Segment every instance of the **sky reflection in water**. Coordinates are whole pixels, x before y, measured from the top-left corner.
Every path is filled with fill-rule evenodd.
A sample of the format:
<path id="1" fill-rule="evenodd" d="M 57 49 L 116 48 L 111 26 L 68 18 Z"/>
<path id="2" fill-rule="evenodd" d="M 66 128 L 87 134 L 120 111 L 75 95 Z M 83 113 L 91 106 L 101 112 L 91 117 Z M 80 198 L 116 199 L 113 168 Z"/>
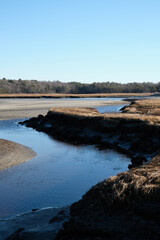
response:
<path id="1" fill-rule="evenodd" d="M 7 217 L 12 215 L 29 211 L 35 208 L 39 208 L 51 206 L 56 207 L 70 204 L 80 199 L 85 192 L 92 186 L 104 179 L 119 172 L 125 171 L 129 163 L 129 159 L 127 157 L 112 150 L 100 151 L 93 146 L 75 146 L 66 144 L 55 140 L 51 138 L 44 133 L 39 133 L 32 129 L 21 126 L 15 123 L 20 120 L 9 120 L 5 121 L 0 121 L 0 138 L 11 140 L 25 145 L 32 148 L 37 154 L 35 158 L 24 163 L 7 169 L 0 172 L 0 218 Z"/>

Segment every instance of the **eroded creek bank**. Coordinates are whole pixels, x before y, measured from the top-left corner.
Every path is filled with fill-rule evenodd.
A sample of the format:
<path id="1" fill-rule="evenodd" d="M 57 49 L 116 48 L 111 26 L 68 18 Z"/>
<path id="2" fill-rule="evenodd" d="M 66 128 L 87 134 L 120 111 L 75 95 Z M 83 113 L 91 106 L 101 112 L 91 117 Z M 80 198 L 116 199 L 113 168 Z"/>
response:
<path id="1" fill-rule="evenodd" d="M 48 112 L 49 113 L 45 116 L 40 115 L 36 118 L 32 118 L 20 123 L 21 124 L 46 133 L 51 136 L 57 139 L 62 141 L 67 142 L 74 144 L 92 144 L 97 145 L 98 149 L 103 149 L 110 148 L 115 149 L 131 157 L 131 163 L 129 166 L 129 168 L 137 166 L 150 159 L 158 153 L 160 146 L 160 128 L 156 126 L 148 124 L 140 119 L 124 117 L 122 116 L 124 115 L 119 113 L 115 114 L 99 114 L 96 109 L 72 108 L 65 109 L 63 108 L 56 108 Z"/>
<path id="2" fill-rule="evenodd" d="M 141 240 L 159 239 L 160 231 L 160 161 L 159 153 L 160 141 L 160 131 L 159 124 L 151 124 L 147 117 L 143 116 L 120 114 L 100 114 L 94 109 L 59 109 L 51 109 L 46 116 L 38 116 L 38 118 L 33 118 L 22 123 L 20 123 L 46 133 L 58 139 L 76 144 L 95 144 L 100 148 L 114 148 L 131 156 L 132 158 L 132 165 L 130 165 L 130 170 L 105 180 L 99 183 L 93 187 L 83 196 L 81 200 L 71 205 L 70 210 L 70 219 L 63 224 L 63 228 L 56 237 L 57 240 L 66 240 L 70 239 L 75 240 L 93 240 L 97 239 L 122 240 L 134 239 Z M 151 159 L 148 163 L 138 166 L 148 159 Z"/>
<path id="3" fill-rule="evenodd" d="M 73 204 L 70 208 L 70 212 L 71 216 L 68 222 L 64 222 L 64 229 L 60 231 L 55 240 L 66 240 L 70 239 L 75 240 L 94 240 L 98 239 L 107 240 L 128 240 L 132 239 L 143 240 L 158 240 L 160 235 L 160 162 L 160 158 L 158 155 L 148 164 L 117 175 L 109 178 L 91 188 L 91 190 L 86 193 L 81 200 Z"/>

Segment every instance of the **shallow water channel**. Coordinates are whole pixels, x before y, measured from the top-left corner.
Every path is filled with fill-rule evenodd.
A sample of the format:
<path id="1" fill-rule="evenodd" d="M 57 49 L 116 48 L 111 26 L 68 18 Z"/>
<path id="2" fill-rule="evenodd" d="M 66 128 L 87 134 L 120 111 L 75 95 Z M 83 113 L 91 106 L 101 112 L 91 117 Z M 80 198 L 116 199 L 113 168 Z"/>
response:
<path id="1" fill-rule="evenodd" d="M 17 214 L 29 211 L 35 208 L 50 207 L 58 207 L 70 204 L 80 199 L 85 192 L 98 182 L 104 179 L 126 170 L 130 160 L 125 156 L 112 150 L 101 151 L 92 146 L 73 146 L 53 139 L 44 133 L 37 132 L 34 130 L 17 124 L 17 122 L 23 120 L 21 119 L 0 121 L 0 138 L 10 140 L 27 146 L 33 149 L 37 153 L 36 157 L 22 164 L 0 171 L 0 218 L 8 217 Z"/>

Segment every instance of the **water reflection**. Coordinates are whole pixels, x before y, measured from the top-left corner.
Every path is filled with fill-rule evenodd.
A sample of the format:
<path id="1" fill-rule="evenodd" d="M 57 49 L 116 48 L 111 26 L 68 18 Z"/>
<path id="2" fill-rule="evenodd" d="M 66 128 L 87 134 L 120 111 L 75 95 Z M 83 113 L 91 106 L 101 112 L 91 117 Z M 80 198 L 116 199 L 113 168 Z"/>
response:
<path id="1" fill-rule="evenodd" d="M 11 140 L 25 145 L 32 148 L 37 154 L 35 158 L 24 163 L 2 171 L 0 173 L 0 191 L 1 195 L 0 200 L 0 217 L 6 217 L 11 215 L 28 211 L 34 208 L 38 208 L 52 206 L 57 207 L 70 204 L 75 201 L 79 200 L 82 196 L 91 186 L 104 179 L 119 172 L 127 169 L 129 159 L 123 155 L 111 150 L 101 151 L 98 150 L 92 146 L 74 146 L 54 140 L 47 136 L 46 134 L 37 132 L 35 130 L 18 125 L 16 120 L 9 120 L 5 121 L 0 121 L 0 138 Z"/>

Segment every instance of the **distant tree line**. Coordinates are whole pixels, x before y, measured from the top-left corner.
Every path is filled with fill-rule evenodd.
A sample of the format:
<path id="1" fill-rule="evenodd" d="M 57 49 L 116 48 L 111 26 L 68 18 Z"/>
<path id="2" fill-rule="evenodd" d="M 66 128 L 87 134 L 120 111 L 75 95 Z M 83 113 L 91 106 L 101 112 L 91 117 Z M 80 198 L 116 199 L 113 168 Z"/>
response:
<path id="1" fill-rule="evenodd" d="M 104 82 L 100 83 L 96 82 L 90 84 L 86 84 L 77 82 L 70 82 L 66 83 L 58 81 L 48 81 L 26 80 L 15 80 L 3 78 L 4 79 L 0 79 L 0 93 L 8 94 L 11 93 L 61 93 L 80 94 L 87 93 L 85 94 L 98 93 L 141 93 L 160 92 L 160 82 L 158 83 L 145 82 L 141 83 L 135 83 L 137 82 L 129 83 L 125 83 L 125 84 L 113 82 Z"/>

